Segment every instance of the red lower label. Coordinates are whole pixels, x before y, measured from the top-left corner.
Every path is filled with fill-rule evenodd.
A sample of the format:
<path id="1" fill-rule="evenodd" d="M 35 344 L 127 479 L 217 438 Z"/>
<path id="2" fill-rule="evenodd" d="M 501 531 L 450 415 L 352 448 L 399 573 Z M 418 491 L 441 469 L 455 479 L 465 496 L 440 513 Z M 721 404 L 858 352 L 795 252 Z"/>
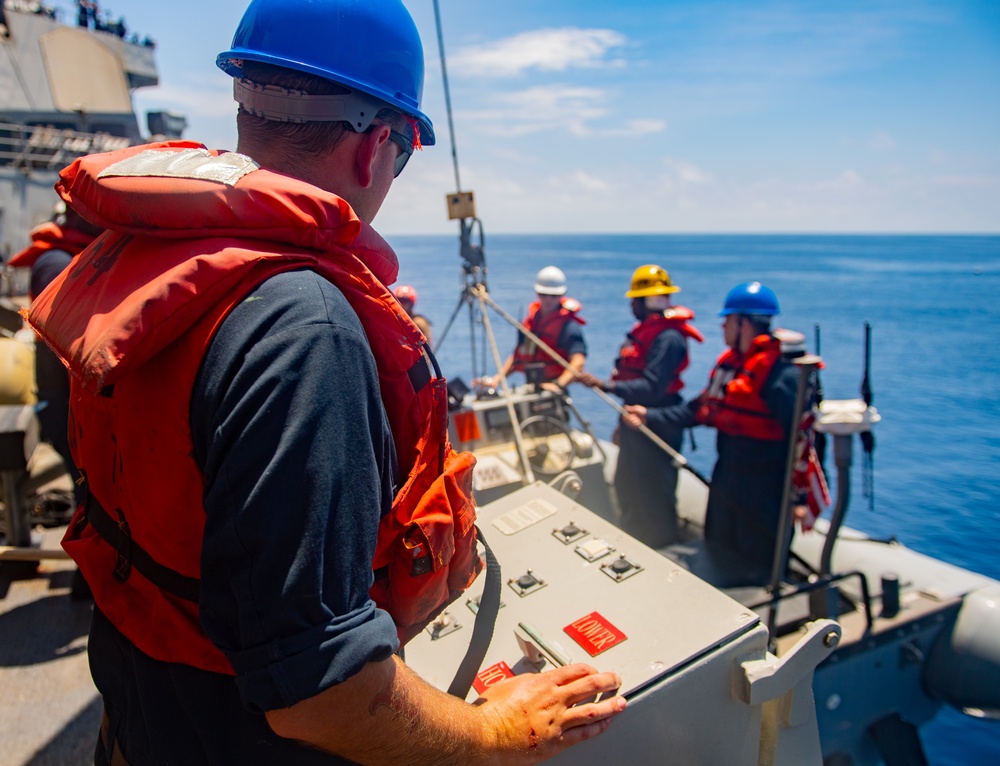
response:
<path id="1" fill-rule="evenodd" d="M 564 628 L 564 631 L 593 657 L 627 639 L 625 634 L 597 612 L 593 612 L 586 616 L 578 619 Z"/>
<path id="2" fill-rule="evenodd" d="M 473 685 L 477 692 L 481 694 L 489 687 L 503 680 L 514 676 L 513 672 L 506 662 L 502 661 L 481 671 L 474 679 Z"/>

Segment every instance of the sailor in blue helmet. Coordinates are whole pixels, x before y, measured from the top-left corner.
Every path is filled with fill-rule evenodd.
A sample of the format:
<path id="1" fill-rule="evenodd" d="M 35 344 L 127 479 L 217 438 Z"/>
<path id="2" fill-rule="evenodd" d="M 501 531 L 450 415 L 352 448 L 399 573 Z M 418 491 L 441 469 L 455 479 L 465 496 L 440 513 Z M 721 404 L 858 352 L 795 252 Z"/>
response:
<path id="1" fill-rule="evenodd" d="M 763 584 L 769 581 L 775 550 L 799 372 L 782 354 L 781 341 L 772 333 L 771 320 L 781 312 L 774 291 L 757 281 L 737 285 L 727 295 L 721 312 L 723 336 L 727 349 L 717 360 L 706 389 L 696 398 L 681 405 L 661 408 L 627 407 L 626 423 L 634 427 L 641 422 L 653 428 L 705 426 L 716 428 L 718 457 L 712 475 L 705 524 L 705 540 L 715 566 L 713 575 L 719 585 Z"/>
<path id="2" fill-rule="evenodd" d="M 457 455 L 447 446 L 444 386 L 422 336 L 389 290 L 399 267 L 394 253 L 369 225 L 415 148 L 435 144 L 433 125 L 420 109 L 424 57 L 416 27 L 400 0 L 252 0 L 218 65 L 234 77 L 239 141 L 236 153 L 212 151 L 191 142 L 163 143 L 84 158 L 64 171 L 59 189 L 107 232 L 35 300 L 29 320 L 67 364 L 72 376 L 74 454 L 87 480 L 87 493 L 64 542 L 95 594 L 89 652 L 104 711 L 95 764 L 529 764 L 602 732 L 626 702 L 612 693 L 622 679 L 583 664 L 519 676 L 489 687 L 475 706 L 436 690 L 407 668 L 396 650 L 481 569 L 474 538 L 470 456 Z M 429 507 L 436 518 L 426 538 L 416 519 Z"/>

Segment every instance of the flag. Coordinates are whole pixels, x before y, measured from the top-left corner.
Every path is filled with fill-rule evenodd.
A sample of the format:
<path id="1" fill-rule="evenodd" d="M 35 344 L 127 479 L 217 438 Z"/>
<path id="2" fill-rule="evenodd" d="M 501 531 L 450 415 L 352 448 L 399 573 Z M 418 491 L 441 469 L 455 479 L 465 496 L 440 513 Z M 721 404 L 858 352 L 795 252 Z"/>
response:
<path id="1" fill-rule="evenodd" d="M 796 435 L 795 460 L 792 483 L 800 503 L 806 506 L 806 516 L 799 521 L 803 531 L 810 531 L 819 517 L 828 510 L 832 502 L 825 476 L 814 446 L 814 435 L 813 424 L 815 420 L 815 414 L 809 411 L 803 417 Z"/>

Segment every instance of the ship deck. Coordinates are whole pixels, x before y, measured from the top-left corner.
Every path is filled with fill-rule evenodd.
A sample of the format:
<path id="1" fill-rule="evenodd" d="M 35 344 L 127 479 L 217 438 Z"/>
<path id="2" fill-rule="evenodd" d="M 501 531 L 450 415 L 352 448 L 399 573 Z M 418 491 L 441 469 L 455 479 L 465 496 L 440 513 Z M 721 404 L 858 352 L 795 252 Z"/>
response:
<path id="1" fill-rule="evenodd" d="M 90 676 L 86 649 L 92 606 L 90 600 L 73 600 L 70 595 L 75 566 L 69 560 L 49 559 L 41 562 L 35 576 L 17 577 L 16 566 L 0 565 L 0 690 L 0 732 L 3 754 L 0 760 L 11 766 L 80 766 L 91 763 L 101 714 L 101 703 Z M 64 528 L 52 528 L 43 531 L 42 549 L 57 549 Z"/>

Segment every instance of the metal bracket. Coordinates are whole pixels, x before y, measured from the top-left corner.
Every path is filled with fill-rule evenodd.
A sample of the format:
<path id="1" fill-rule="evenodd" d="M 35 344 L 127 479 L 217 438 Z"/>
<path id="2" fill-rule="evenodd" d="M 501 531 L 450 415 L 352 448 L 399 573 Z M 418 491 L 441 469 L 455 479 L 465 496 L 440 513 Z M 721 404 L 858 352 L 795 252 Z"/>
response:
<path id="1" fill-rule="evenodd" d="M 805 636 L 784 656 L 780 658 L 769 653 L 766 659 L 741 663 L 744 674 L 741 697 L 747 704 L 756 705 L 779 698 L 792 690 L 807 676 L 810 680 L 816 666 L 825 659 L 840 644 L 841 626 L 833 620 L 824 619 L 810 623 Z"/>
<path id="2" fill-rule="evenodd" d="M 738 694 L 745 703 L 762 706 L 761 734 L 759 760 L 760 766 L 794 766 L 805 763 L 822 763 L 822 758 L 812 685 L 815 668 L 840 644 L 841 628 L 835 621 L 824 619 L 808 624 L 806 634 L 787 654 L 780 658 L 769 653 L 764 659 L 745 662 L 740 665 L 743 673 Z"/>

